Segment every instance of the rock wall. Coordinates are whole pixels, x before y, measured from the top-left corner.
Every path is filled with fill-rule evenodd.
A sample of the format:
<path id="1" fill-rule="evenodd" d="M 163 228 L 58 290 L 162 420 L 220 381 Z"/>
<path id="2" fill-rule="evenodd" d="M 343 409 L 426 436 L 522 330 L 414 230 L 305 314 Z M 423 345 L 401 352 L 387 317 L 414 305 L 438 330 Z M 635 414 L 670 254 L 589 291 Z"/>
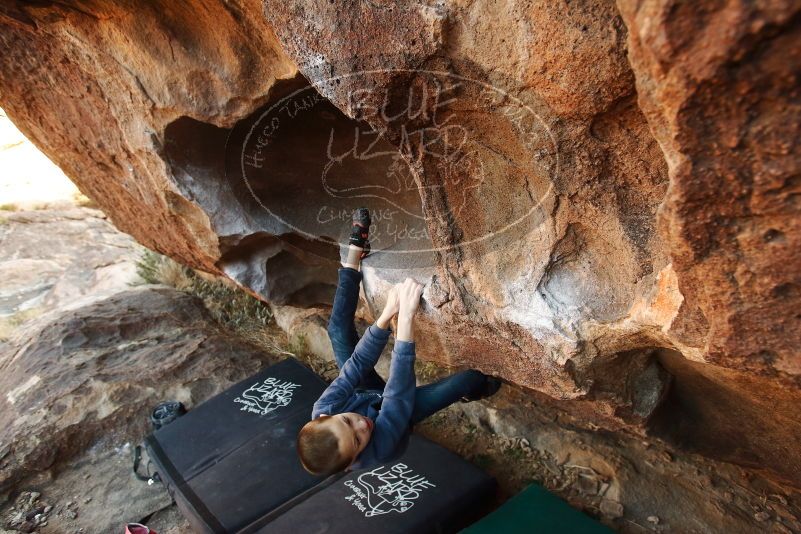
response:
<path id="1" fill-rule="evenodd" d="M 799 8 L 796 3 L 683 5 L 670 2 L 439 2 L 207 1 L 186 4 L 76 1 L 43 6 L 17 2 L 0 7 L 0 39 L 6 54 L 0 69 L 0 107 L 124 230 L 146 245 L 197 268 L 231 277 L 251 292 L 278 304 L 313 306 L 329 302 L 336 280 L 337 250 L 349 209 L 365 203 L 375 210 L 374 255 L 365 264 L 365 298 L 371 310 L 379 308 L 388 285 L 410 274 L 426 283 L 419 353 L 449 365 L 469 365 L 546 394 L 590 424 L 657 436 L 678 446 L 763 470 L 786 483 L 801 487 L 798 441 L 801 430 L 795 407 L 801 398 L 799 212 Z"/>
<path id="2" fill-rule="evenodd" d="M 206 213 L 180 192 L 163 156 L 164 131 L 169 123 L 184 115 L 219 125 L 230 125 L 264 101 L 276 79 L 294 76 L 296 70 L 278 45 L 256 2 L 229 6 L 220 2 L 198 2 L 179 10 L 172 3 L 104 2 L 99 1 L 36 5 L 18 2 L 3 5 L 0 38 L 5 54 L 2 70 L 2 100 L 4 109 L 26 135 L 72 178 L 86 195 L 98 202 L 121 230 L 133 235 L 145 245 L 170 254 L 200 268 L 214 270 L 220 247 Z"/>
<path id="3" fill-rule="evenodd" d="M 663 206 L 664 239 L 668 245 L 684 302 L 669 331 L 672 338 L 703 350 L 697 359 L 766 376 L 795 387 L 799 386 L 799 317 L 795 300 L 799 297 L 799 205 L 801 201 L 799 144 L 799 55 L 801 48 L 798 6 L 791 3 L 765 8 L 759 5 L 705 6 L 684 7 L 661 1 L 638 8 L 635 2 L 620 2 L 621 13 L 629 29 L 630 61 L 636 72 L 639 103 L 670 167 L 670 187 Z"/>

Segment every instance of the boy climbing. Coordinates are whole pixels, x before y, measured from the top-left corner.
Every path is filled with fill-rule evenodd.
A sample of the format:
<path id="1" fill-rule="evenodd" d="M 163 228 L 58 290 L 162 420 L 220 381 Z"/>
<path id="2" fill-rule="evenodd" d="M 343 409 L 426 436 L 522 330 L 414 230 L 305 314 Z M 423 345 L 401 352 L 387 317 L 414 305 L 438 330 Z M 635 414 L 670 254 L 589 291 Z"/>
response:
<path id="1" fill-rule="evenodd" d="M 347 255 L 339 271 L 339 282 L 328 327 L 328 331 L 340 373 L 314 405 L 311 421 L 302 428 L 297 439 L 297 451 L 303 467 L 312 474 L 325 475 L 348 469 L 358 469 L 393 460 L 404 452 L 412 425 L 459 400 L 468 401 L 488 397 L 499 389 L 501 381 L 474 370 L 466 370 L 426 386 L 416 387 L 415 373 L 414 318 L 418 308 L 423 287 L 410 277 L 390 290 L 385 307 L 379 318 L 359 340 L 354 323 L 361 279 L 360 262 L 369 252 L 370 215 L 366 207 L 354 211 Z M 397 315 L 397 329 L 389 376 L 387 383 L 376 373 L 374 367 L 388 340 L 390 321 Z"/>

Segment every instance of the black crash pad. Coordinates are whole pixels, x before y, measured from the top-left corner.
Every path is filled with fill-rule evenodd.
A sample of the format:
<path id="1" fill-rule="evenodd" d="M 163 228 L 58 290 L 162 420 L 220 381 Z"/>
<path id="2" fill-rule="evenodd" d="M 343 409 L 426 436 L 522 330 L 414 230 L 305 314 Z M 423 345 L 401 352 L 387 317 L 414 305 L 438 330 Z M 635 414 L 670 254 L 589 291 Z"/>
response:
<path id="1" fill-rule="evenodd" d="M 408 448 L 400 459 L 379 467 L 352 472 L 311 496 L 257 531 L 260 534 L 274 534 L 291 532 L 360 533 L 402 533 L 455 532 L 479 517 L 485 511 L 483 506 L 494 493 L 495 481 L 481 470 L 440 446 L 416 435 L 412 435 Z"/>
<path id="2" fill-rule="evenodd" d="M 296 455 L 295 444 L 298 431 L 309 420 L 313 405 L 325 388 L 325 382 L 293 359 L 287 359 L 232 387 L 152 434 L 145 442 L 148 453 L 166 487 L 195 531 L 200 533 L 335 532 L 415 533 L 455 531 L 481 516 L 481 504 L 494 492 L 494 480 L 477 468 L 441 447 L 421 437 L 413 435 L 403 456 L 398 460 L 376 468 L 322 478 L 309 475 L 302 467 Z"/>
<path id="3" fill-rule="evenodd" d="M 298 431 L 310 418 L 313 404 L 325 389 L 325 383 L 315 374 L 293 359 L 287 359 L 229 388 L 148 437 L 144 443 L 164 484 L 195 531 L 206 533 L 240 532 L 253 522 L 278 511 L 292 500 L 321 485 L 322 479 L 308 474 L 299 463 L 295 449 L 295 442 Z"/>

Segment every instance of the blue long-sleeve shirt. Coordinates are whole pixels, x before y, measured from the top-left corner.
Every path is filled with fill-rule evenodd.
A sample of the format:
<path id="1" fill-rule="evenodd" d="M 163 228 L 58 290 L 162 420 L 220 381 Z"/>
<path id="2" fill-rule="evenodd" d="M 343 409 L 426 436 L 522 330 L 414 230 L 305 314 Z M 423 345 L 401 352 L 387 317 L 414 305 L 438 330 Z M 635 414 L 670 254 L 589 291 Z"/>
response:
<path id="1" fill-rule="evenodd" d="M 353 464 L 355 470 L 394 460 L 403 453 L 408 442 L 411 415 L 414 407 L 416 381 L 414 372 L 415 346 L 413 342 L 396 341 L 392 356 L 389 378 L 383 392 L 373 390 L 355 391 L 359 384 L 368 371 L 374 368 L 389 338 L 390 331 L 371 325 L 358 343 L 353 353 L 342 368 L 338 377 L 332 382 L 313 406 L 312 420 L 323 414 L 330 415 L 352 412 L 367 416 L 374 422 L 374 428 L 369 442 Z"/>

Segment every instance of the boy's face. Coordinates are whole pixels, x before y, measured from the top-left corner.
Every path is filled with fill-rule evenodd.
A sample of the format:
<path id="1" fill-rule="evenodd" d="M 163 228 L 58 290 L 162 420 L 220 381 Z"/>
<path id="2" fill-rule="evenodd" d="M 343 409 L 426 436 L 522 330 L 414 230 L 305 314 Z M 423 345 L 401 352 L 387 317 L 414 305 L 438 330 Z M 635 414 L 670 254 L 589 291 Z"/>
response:
<path id="1" fill-rule="evenodd" d="M 373 430 L 374 424 L 368 417 L 351 412 L 332 415 L 326 423 L 337 437 L 339 442 L 339 450 L 343 457 L 348 457 L 354 459 L 363 451 L 370 439 Z"/>

